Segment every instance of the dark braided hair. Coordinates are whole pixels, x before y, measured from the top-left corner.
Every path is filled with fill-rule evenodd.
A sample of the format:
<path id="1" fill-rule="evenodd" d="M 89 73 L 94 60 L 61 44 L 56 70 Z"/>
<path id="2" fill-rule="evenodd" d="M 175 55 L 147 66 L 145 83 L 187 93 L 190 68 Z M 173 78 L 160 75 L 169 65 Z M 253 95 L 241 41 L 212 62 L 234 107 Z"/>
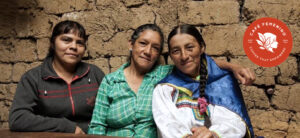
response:
<path id="1" fill-rule="evenodd" d="M 206 63 L 206 58 L 204 52 L 201 56 L 200 69 L 200 82 L 199 80 L 200 84 L 199 87 L 200 97 L 204 97 L 205 99 L 205 91 L 207 80 L 207 75 L 208 75 Z M 211 120 L 210 120 L 208 115 L 205 112 L 204 116 L 205 118 L 205 122 L 204 124 L 208 129 L 211 125 Z"/>
<path id="2" fill-rule="evenodd" d="M 200 46 L 201 47 L 206 47 L 206 45 L 202 36 L 198 30 L 192 25 L 184 24 L 186 25 L 180 25 L 173 28 L 168 37 L 168 48 L 170 52 L 170 42 L 171 38 L 177 34 L 188 34 L 192 36 L 196 39 Z M 203 96 L 205 99 L 205 90 L 207 79 L 208 71 L 207 73 L 206 58 L 204 52 L 201 56 L 200 69 L 200 81 L 199 90 L 201 99 Z M 205 125 L 208 129 L 211 125 L 211 121 L 209 118 L 208 114 L 205 111 L 204 116 L 205 120 L 204 127 Z"/>

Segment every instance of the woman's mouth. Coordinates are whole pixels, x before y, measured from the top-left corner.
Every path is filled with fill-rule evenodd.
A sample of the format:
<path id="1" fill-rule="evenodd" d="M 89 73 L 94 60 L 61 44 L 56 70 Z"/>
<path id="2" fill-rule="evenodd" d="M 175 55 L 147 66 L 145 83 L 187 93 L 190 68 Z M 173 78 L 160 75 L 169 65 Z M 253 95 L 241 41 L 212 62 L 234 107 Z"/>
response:
<path id="1" fill-rule="evenodd" d="M 143 57 L 141 57 L 141 58 L 150 62 L 151 60 L 151 58 Z"/>
<path id="2" fill-rule="evenodd" d="M 187 61 L 185 62 L 184 62 L 179 63 L 183 66 L 187 65 L 191 63 L 191 61 Z"/>
<path id="3" fill-rule="evenodd" d="M 74 57 L 78 57 L 78 54 L 68 53 L 65 54 L 65 55 Z"/>

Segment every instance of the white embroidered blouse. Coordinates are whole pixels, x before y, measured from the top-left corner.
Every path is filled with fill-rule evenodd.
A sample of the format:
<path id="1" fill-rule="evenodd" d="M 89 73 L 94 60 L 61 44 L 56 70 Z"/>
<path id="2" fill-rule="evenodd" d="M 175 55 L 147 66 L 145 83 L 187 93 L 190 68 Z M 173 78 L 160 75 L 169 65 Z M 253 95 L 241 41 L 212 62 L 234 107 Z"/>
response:
<path id="1" fill-rule="evenodd" d="M 155 87 L 153 94 L 152 110 L 155 122 L 158 128 L 158 135 L 163 138 L 176 138 L 183 137 L 187 135 L 192 135 L 191 128 L 194 127 L 204 126 L 204 116 L 199 113 L 198 105 L 197 100 L 193 100 L 191 96 L 187 96 L 184 92 L 166 84 L 160 84 Z M 242 118 L 235 113 L 221 106 L 209 104 L 208 107 L 210 119 L 212 124 L 209 130 L 213 131 L 223 138 L 239 138 L 244 137 L 246 131 L 246 127 L 245 123 Z"/>

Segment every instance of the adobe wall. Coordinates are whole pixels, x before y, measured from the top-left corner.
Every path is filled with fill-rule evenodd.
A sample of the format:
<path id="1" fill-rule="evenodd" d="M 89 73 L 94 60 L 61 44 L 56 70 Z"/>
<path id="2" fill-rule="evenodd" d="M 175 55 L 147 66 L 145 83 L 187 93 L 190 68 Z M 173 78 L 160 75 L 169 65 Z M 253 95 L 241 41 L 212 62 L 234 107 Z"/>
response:
<path id="1" fill-rule="evenodd" d="M 241 86 L 254 129 L 256 134 L 276 138 L 287 137 L 292 138 L 300 135 L 300 46 L 300 0 L 206 0 L 202 1 L 182 0 L 64 0 L 1 0 L 0 5 L 0 69 L 1 73 L 0 78 L 0 128 L 8 128 L 8 113 L 18 81 L 24 72 L 40 64 L 45 57 L 49 46 L 49 38 L 54 25 L 60 21 L 68 19 L 78 21 L 86 28 L 89 38 L 87 43 L 88 47 L 84 60 L 100 67 L 106 74 L 116 70 L 120 65 L 126 62 L 128 51 L 127 42 L 134 28 L 146 23 L 156 23 L 162 28 L 166 36 L 175 25 L 186 23 L 194 24 L 201 30 L 207 45 L 206 53 L 216 58 L 224 59 L 234 63 L 241 64 L 254 70 L 257 78 L 253 86 Z M 293 49 L 287 60 L 279 66 L 268 68 L 257 66 L 248 59 L 243 49 L 243 35 L 248 25 L 260 17 L 274 17 L 284 22 L 289 28 L 293 36 Z"/>

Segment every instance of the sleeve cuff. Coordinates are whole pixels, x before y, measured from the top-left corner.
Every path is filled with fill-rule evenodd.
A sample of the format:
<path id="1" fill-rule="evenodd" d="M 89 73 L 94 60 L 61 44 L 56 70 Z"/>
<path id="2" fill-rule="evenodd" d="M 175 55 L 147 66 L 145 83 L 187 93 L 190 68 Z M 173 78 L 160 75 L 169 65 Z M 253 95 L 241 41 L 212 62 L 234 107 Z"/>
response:
<path id="1" fill-rule="evenodd" d="M 220 134 L 216 131 L 215 130 L 211 130 L 209 131 L 213 132 L 213 137 L 216 138 L 221 138 Z"/>
<path id="2" fill-rule="evenodd" d="M 69 133 L 75 133 L 76 125 L 76 123 L 69 120 L 65 118 L 64 118 L 62 123 L 61 124 L 62 129 L 63 127 L 64 132 Z"/>
<path id="3" fill-rule="evenodd" d="M 181 137 L 183 138 L 189 138 L 193 135 L 189 134 L 186 134 Z"/>

